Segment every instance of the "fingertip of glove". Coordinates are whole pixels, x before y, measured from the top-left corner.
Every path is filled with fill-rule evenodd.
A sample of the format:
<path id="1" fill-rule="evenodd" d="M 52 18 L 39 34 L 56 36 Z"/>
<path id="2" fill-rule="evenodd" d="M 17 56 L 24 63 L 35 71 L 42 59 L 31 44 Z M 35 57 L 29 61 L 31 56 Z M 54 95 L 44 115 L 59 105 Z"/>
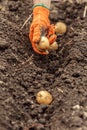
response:
<path id="1" fill-rule="evenodd" d="M 35 43 L 39 43 L 40 39 L 40 37 L 33 37 L 32 41 Z"/>
<path id="2" fill-rule="evenodd" d="M 49 43 L 51 44 L 56 41 L 57 36 L 54 34 L 50 37 L 49 38 Z"/>

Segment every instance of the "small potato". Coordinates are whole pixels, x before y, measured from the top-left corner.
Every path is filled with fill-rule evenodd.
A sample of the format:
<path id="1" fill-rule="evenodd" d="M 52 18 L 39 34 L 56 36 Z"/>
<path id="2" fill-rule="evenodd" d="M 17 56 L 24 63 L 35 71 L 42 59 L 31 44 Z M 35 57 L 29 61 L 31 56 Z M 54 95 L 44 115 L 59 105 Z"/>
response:
<path id="1" fill-rule="evenodd" d="M 57 22 L 55 26 L 55 32 L 59 34 L 64 34 L 66 32 L 67 28 L 67 27 L 64 23 L 60 22 Z"/>
<path id="2" fill-rule="evenodd" d="M 53 51 L 58 49 L 58 45 L 56 41 L 49 46 L 49 50 L 52 50 Z"/>
<path id="3" fill-rule="evenodd" d="M 49 40 L 46 38 L 48 37 L 42 36 L 40 41 L 38 45 L 37 46 L 39 50 L 47 50 L 49 47 Z"/>
<path id="4" fill-rule="evenodd" d="M 37 93 L 36 99 L 39 104 L 43 104 L 48 105 L 52 102 L 52 95 L 47 91 L 41 91 Z"/>

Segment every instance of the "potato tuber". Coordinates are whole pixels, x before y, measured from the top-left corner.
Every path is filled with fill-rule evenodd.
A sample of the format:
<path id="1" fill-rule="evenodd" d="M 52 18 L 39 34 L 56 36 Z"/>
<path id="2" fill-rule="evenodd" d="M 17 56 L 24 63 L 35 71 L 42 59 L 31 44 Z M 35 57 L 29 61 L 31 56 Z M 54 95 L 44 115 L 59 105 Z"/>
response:
<path id="1" fill-rule="evenodd" d="M 56 41 L 49 46 L 49 50 L 53 51 L 58 49 L 58 45 Z"/>
<path id="2" fill-rule="evenodd" d="M 55 26 L 55 32 L 59 34 L 64 34 L 66 32 L 67 28 L 67 26 L 62 22 L 57 22 Z"/>
<path id="3" fill-rule="evenodd" d="M 48 37 L 42 36 L 40 41 L 39 44 L 37 44 L 38 49 L 41 50 L 48 50 L 49 46 L 49 40 L 46 38 Z"/>
<path id="4" fill-rule="evenodd" d="M 52 102 L 52 95 L 47 91 L 39 91 L 37 94 L 36 99 L 39 104 L 43 104 L 48 105 Z"/>

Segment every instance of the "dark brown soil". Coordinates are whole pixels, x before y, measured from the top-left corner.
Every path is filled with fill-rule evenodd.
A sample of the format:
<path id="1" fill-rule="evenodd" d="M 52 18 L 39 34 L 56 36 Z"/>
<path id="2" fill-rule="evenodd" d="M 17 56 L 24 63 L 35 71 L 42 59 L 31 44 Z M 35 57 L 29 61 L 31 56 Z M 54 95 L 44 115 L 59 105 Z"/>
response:
<path id="1" fill-rule="evenodd" d="M 42 56 L 35 53 L 32 49 L 30 42 L 28 38 L 28 32 L 30 23 L 32 18 L 21 31 L 21 27 L 25 21 L 29 16 L 32 12 L 32 3 L 28 0 L 0 0 L 0 130 L 87 130 L 87 15 L 83 18 L 84 7 L 85 9 L 85 3 L 81 4 L 76 4 L 78 3 L 71 4 L 67 2 L 64 3 L 52 2 L 51 13 L 50 18 L 52 23 L 57 23 L 55 22 L 61 21 L 65 22 L 68 28 L 67 33 L 62 36 L 58 36 L 57 41 L 59 44 L 59 48 L 56 52 L 52 52 L 47 56 Z M 39 105 L 36 101 L 36 93 L 41 90 L 46 90 L 50 92 L 53 97 L 53 101 L 51 105 Z"/>

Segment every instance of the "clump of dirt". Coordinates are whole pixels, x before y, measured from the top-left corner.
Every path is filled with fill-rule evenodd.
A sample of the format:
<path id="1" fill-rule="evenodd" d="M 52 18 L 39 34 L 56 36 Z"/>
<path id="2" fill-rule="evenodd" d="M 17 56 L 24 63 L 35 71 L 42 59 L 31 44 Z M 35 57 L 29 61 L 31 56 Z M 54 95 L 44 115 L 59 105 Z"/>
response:
<path id="1" fill-rule="evenodd" d="M 46 56 L 39 55 L 34 52 L 31 46 L 29 39 L 28 40 L 30 22 L 33 20 L 31 18 L 29 22 L 21 31 L 21 28 L 24 22 L 29 16 L 32 12 L 32 3 L 27 0 L 23 1 L 24 0 L 0 0 L 0 7 L 1 15 L 0 20 L 0 53 L 0 130 L 87 130 L 87 37 L 86 39 L 87 33 L 87 15 L 83 17 L 84 10 L 86 3 L 80 4 L 75 2 L 72 4 L 68 2 L 52 2 L 50 17 L 52 23 L 56 24 L 55 23 L 59 21 L 65 22 L 68 28 L 66 34 L 58 36 L 57 41 L 59 45 L 59 49 L 57 51 L 53 52 Z M 39 105 L 36 101 L 36 93 L 41 90 L 46 90 L 50 92 L 53 96 L 53 101 L 51 105 Z"/>

